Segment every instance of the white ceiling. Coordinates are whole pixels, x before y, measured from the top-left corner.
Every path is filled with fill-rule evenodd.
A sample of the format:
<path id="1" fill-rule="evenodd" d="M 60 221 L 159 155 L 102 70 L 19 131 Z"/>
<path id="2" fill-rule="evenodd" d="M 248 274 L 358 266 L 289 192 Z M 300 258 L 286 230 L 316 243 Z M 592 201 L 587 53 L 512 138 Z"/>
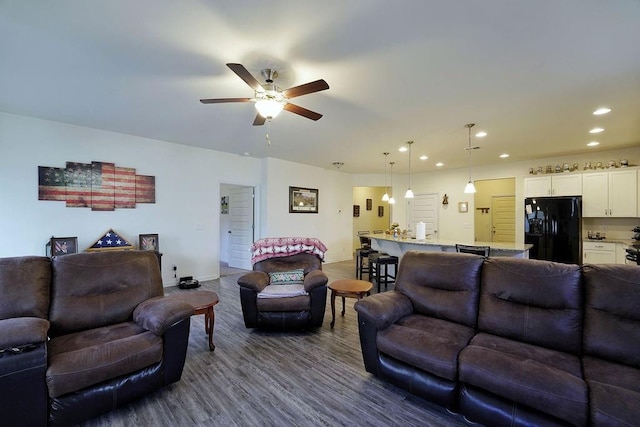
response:
<path id="1" fill-rule="evenodd" d="M 413 140 L 412 171 L 436 170 L 435 163 L 441 160 L 447 169 L 466 166 L 467 129 L 463 126 L 470 121 L 489 133 L 485 139 L 473 138 L 472 144 L 482 148 L 473 152 L 473 164 L 488 164 L 585 152 L 587 141 L 600 140 L 599 151 L 640 145 L 640 0 L 335 0 L 313 1 L 181 0 L 5 0 L 0 2 L 0 110 L 100 129 L 258 157 L 274 157 L 331 169 L 336 161 L 344 162 L 343 172 L 380 173 L 385 165 L 382 153 L 389 150 L 397 172 L 407 172 L 408 156 L 396 150 L 408 140 Z M 261 82 L 260 69 L 271 67 L 281 73 L 276 83 L 285 88 L 324 78 L 331 89 L 294 99 L 294 103 L 325 115 L 316 122 L 285 111 L 268 126 L 253 127 L 254 105 L 241 103 L 202 105 L 199 98 L 252 97 L 254 92 L 224 64 L 228 62 L 242 63 Z M 614 109 L 608 116 L 596 117 L 591 112 L 603 105 Z M 595 137 L 587 131 L 597 125 L 606 129 Z M 497 157 L 504 151 L 512 156 L 503 161 Z M 430 157 L 425 161 L 416 160 L 423 153 Z M 271 145 L 265 139 L 269 130 Z"/>

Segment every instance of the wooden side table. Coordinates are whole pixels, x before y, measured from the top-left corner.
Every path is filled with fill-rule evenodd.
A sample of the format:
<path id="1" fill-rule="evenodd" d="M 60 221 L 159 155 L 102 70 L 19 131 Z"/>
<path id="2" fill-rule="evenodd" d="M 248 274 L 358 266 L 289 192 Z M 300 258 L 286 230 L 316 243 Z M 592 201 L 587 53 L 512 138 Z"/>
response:
<path id="1" fill-rule="evenodd" d="M 177 299 L 193 306 L 194 308 L 194 315 L 205 314 L 205 331 L 208 335 L 210 352 L 216 350 L 212 338 L 215 319 L 214 309 L 213 308 L 219 301 L 218 295 L 214 291 L 194 290 L 182 290 L 169 295 L 168 297 Z"/>
<path id="2" fill-rule="evenodd" d="M 361 299 L 369 295 L 373 285 L 370 282 L 356 279 L 340 279 L 329 284 L 329 288 L 331 291 L 331 302 L 332 320 L 330 325 L 333 329 L 335 322 L 335 300 L 336 296 L 342 297 L 342 310 L 341 315 L 344 316 L 345 312 L 345 297 L 349 297 L 359 299 Z"/>

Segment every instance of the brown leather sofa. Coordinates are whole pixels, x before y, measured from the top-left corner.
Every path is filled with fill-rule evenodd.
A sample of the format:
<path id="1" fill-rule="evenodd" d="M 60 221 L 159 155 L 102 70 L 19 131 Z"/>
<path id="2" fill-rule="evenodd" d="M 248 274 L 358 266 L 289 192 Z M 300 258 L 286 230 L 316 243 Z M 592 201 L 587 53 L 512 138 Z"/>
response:
<path id="1" fill-rule="evenodd" d="M 371 296 L 356 302 L 365 369 L 412 393 L 464 415 L 468 420 L 492 426 L 557 425 L 636 425 L 640 415 L 640 307 L 640 267 L 627 265 L 582 266 L 509 258 L 486 258 L 474 255 L 451 253 L 408 252 L 401 260 L 395 290 Z"/>
<path id="2" fill-rule="evenodd" d="M 253 266 L 253 271 L 242 276 L 238 280 L 244 323 L 247 328 L 261 328 L 285 330 L 290 329 L 304 329 L 317 328 L 322 326 L 326 304 L 327 285 L 328 279 L 322 270 L 322 261 L 316 254 L 299 253 L 293 255 L 271 258 L 256 262 Z M 270 283 L 270 277 L 268 273 L 292 271 L 298 269 L 303 269 L 304 273 L 303 286 L 307 294 L 280 298 L 258 298 L 258 294 L 264 290 Z"/>
<path id="3" fill-rule="evenodd" d="M 102 253 L 83 253 L 50 258 L 38 257 L 20 257 L 0 259 L 0 347 L 2 351 L 0 359 L 0 424 L 10 426 L 73 425 L 124 404 L 180 379 L 186 355 L 192 306 L 164 297 L 157 257 L 150 251 L 118 251 Z"/>

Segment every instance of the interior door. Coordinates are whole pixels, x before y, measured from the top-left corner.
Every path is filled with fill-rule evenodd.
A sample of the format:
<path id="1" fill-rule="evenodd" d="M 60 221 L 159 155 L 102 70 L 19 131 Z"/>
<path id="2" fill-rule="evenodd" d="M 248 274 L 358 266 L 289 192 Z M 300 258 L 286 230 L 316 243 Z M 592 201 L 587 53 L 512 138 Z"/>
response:
<path id="1" fill-rule="evenodd" d="M 427 237 L 436 237 L 438 229 L 438 196 L 435 192 L 430 194 L 426 194 L 416 195 L 411 201 L 411 209 L 407 209 L 410 213 L 408 221 L 409 223 L 409 227 L 415 234 L 416 224 L 421 221 L 425 223 L 425 229 Z"/>
<path id="2" fill-rule="evenodd" d="M 253 187 L 247 187 L 235 186 L 230 189 L 229 196 L 229 215 L 231 216 L 230 237 L 230 248 L 229 267 L 252 270 L 250 249 L 254 239 L 254 191 Z"/>
<path id="3" fill-rule="evenodd" d="M 492 215 L 492 242 L 507 242 L 511 243 L 515 242 L 515 196 L 492 196 L 492 205 L 491 209 Z"/>

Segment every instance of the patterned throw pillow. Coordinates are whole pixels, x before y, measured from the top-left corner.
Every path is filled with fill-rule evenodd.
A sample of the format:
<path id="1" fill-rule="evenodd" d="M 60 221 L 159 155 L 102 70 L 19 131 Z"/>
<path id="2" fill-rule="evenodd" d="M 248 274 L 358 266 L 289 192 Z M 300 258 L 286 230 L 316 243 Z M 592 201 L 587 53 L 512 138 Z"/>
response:
<path id="1" fill-rule="evenodd" d="M 269 272 L 270 281 L 270 285 L 280 285 L 303 284 L 304 276 L 304 269 L 296 269 L 296 270 L 281 272 Z"/>

